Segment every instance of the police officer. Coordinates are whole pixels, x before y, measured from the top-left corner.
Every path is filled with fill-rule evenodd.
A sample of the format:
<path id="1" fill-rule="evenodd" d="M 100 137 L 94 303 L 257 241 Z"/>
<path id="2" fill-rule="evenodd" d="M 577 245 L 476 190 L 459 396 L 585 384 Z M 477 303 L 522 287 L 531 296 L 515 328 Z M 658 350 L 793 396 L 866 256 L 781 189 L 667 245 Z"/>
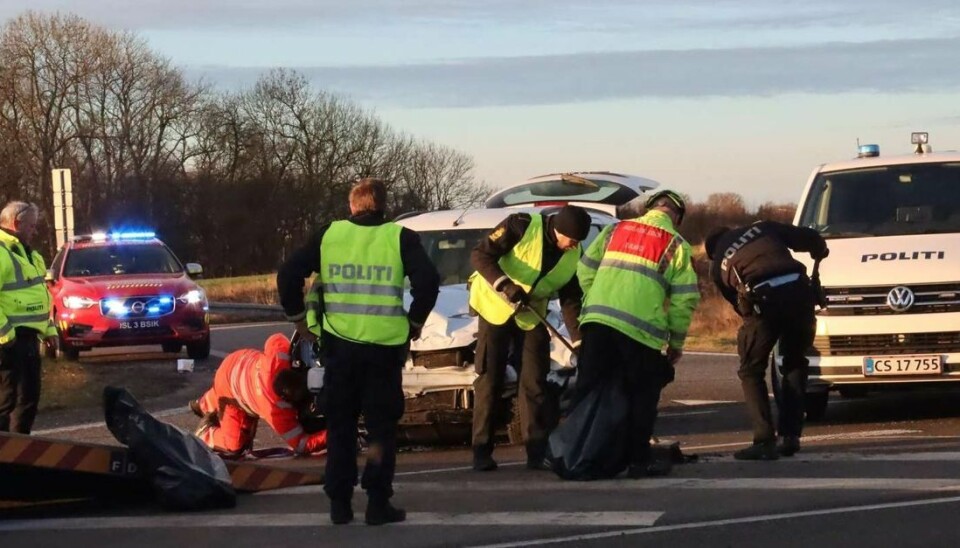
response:
<path id="1" fill-rule="evenodd" d="M 299 249 L 279 268 L 277 283 L 282 307 L 304 340 L 315 341 L 317 335 L 308 328 L 303 295 L 304 280 L 316 271 L 322 329 L 321 342 L 325 367 L 326 411 L 328 433 L 325 490 L 331 501 L 330 519 L 336 524 L 349 523 L 353 517 L 351 500 L 357 477 L 356 453 L 359 415 L 363 413 L 369 444 L 361 485 L 369 497 L 364 521 L 371 526 L 405 520 L 405 511 L 390 505 L 396 456 L 397 424 L 403 413 L 402 368 L 407 357 L 409 340 L 418 338 L 423 325 L 438 298 L 440 277 L 415 232 L 385 220 L 387 189 L 381 180 L 369 178 L 356 182 L 349 195 L 351 218 L 324 225 L 305 246 Z M 404 277 L 409 277 L 412 300 L 408 311 L 403 308 Z"/>
<path id="2" fill-rule="evenodd" d="M 735 228 L 721 227 L 712 231 L 705 241 L 706 252 L 711 261 L 711 277 L 723 295 L 744 319 L 738 334 L 739 374 L 747 407 L 753 426 L 753 445 L 735 453 L 735 458 L 742 460 L 776 460 L 780 455 L 791 456 L 799 450 L 804 416 L 803 404 L 809 363 L 804 354 L 815 336 L 815 295 L 803 264 L 793 258 L 789 251 L 809 252 L 815 260 L 828 256 L 827 244 L 816 230 L 770 221 L 761 221 L 748 226 Z M 778 341 L 783 360 L 779 424 L 780 442 L 777 446 L 764 374 L 771 350 Z"/>
<path id="3" fill-rule="evenodd" d="M 645 202 L 647 212 L 639 218 L 624 221 L 604 229 L 585 252 L 578 269 L 578 275 L 584 294 L 581 327 L 583 334 L 576 399 L 580 400 L 602 381 L 611 378 L 621 382 L 629 403 L 627 448 L 629 461 L 628 476 L 634 478 L 667 474 L 670 463 L 656 461 L 651 453 L 650 446 L 661 390 L 673 379 L 674 365 L 679 361 L 692 316 L 700 298 L 690 245 L 676 232 L 685 212 L 685 200 L 675 192 L 664 190 L 653 194 Z"/>
<path id="4" fill-rule="evenodd" d="M 29 434 L 35 419 L 40 398 L 41 380 L 41 360 L 38 342 L 42 339 L 49 350 L 55 352 L 58 340 L 56 330 L 51 321 L 51 298 L 44 281 L 46 269 L 42 256 L 29 245 L 36 232 L 39 211 L 35 205 L 20 201 L 11 201 L 0 212 L 0 430 Z"/>
<path id="5" fill-rule="evenodd" d="M 579 242 L 587 237 L 592 222 L 585 209 L 567 205 L 554 215 L 519 213 L 510 215 L 476 246 L 470 259 L 476 271 L 470 278 L 470 306 L 479 316 L 475 363 L 478 376 L 474 384 L 473 445 L 473 468 L 478 471 L 496 470 L 497 464 L 492 457 L 498 403 L 501 399 L 508 357 L 512 343 L 521 353 L 518 396 L 521 426 L 526 444 L 527 467 L 531 469 L 548 469 L 545 462 L 546 438 L 559 419 L 559 403 L 556 396 L 548 389 L 546 380 L 550 364 L 548 331 L 527 307 L 533 308 L 545 316 L 548 301 L 555 292 L 559 292 L 564 321 L 573 340 L 579 341 L 578 321 L 582 294 L 576 276 L 576 266 L 581 253 Z"/>

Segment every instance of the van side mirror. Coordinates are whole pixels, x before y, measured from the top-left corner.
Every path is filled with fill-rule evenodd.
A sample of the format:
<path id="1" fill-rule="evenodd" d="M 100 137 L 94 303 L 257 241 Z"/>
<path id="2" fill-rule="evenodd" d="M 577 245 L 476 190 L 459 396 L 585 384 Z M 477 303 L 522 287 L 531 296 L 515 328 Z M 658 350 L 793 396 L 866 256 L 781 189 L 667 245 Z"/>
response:
<path id="1" fill-rule="evenodd" d="M 186 268 L 187 274 L 192 278 L 202 278 L 203 272 L 202 266 L 197 263 L 186 263 Z"/>
<path id="2" fill-rule="evenodd" d="M 47 269 L 44 275 L 44 279 L 46 283 L 51 284 L 55 282 L 55 277 L 54 273 L 51 269 Z"/>

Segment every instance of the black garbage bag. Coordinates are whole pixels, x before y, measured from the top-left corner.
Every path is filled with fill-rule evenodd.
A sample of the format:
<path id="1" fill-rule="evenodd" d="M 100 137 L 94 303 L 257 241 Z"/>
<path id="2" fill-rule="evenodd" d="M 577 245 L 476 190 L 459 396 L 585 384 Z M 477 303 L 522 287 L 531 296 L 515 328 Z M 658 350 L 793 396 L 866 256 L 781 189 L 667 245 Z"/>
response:
<path id="1" fill-rule="evenodd" d="M 561 478 L 571 480 L 590 480 L 611 478 L 621 473 L 628 465 L 628 456 L 626 442 L 626 433 L 629 403 L 616 382 L 606 380 L 599 384 L 580 401 L 576 405 L 565 420 L 550 434 L 548 442 L 548 456 L 555 472 Z"/>
<path id="2" fill-rule="evenodd" d="M 104 389 L 105 420 L 108 428 L 117 440 L 129 448 L 131 458 L 152 485 L 159 502 L 164 508 L 171 510 L 198 510 L 235 507 L 236 495 L 229 472 L 221 458 L 216 455 L 198 438 L 172 425 L 161 422 L 146 412 L 127 390 L 109 386 Z"/>

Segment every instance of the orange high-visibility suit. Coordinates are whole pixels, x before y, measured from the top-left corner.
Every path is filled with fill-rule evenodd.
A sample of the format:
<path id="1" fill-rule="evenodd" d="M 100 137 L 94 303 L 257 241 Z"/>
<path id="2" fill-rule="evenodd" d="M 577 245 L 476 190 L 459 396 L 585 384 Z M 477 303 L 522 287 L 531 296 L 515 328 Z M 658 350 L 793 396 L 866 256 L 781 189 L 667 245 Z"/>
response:
<path id="1" fill-rule="evenodd" d="M 280 334 L 273 334 L 266 342 L 264 352 L 250 349 L 239 350 L 230 354 L 223 360 L 216 373 L 213 387 L 200 398 L 199 404 L 203 414 L 216 413 L 219 419 L 219 426 L 209 426 L 198 432 L 198 436 L 209 446 L 220 453 L 238 454 L 252 447 L 258 419 L 262 419 L 299 454 L 313 453 L 326 448 L 326 431 L 307 434 L 299 422 L 296 408 L 276 395 L 273 389 L 273 380 L 279 372 L 291 366 L 288 352 L 290 344 L 287 338 Z"/>

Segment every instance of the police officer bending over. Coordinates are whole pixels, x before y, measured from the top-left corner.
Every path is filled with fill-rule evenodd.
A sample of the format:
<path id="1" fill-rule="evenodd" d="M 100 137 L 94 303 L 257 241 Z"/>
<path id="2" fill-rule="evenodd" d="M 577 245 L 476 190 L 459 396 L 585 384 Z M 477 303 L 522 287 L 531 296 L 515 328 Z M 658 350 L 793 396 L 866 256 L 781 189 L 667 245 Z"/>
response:
<path id="1" fill-rule="evenodd" d="M 661 391 L 674 377 L 674 366 L 680 359 L 693 313 L 700 300 L 696 273 L 691 262 L 692 254 L 690 246 L 677 232 L 685 212 L 685 200 L 674 191 L 664 190 L 652 194 L 646 201 L 647 212 L 641 217 L 624 221 L 604 229 L 585 252 L 578 269 L 578 276 L 585 295 L 582 314 L 583 346 L 580 354 L 576 401 L 580 400 L 603 381 L 619 383 L 629 403 L 626 436 L 629 462 L 628 477 L 637 478 L 669 474 L 669 463 L 654 460 L 650 447 Z"/>
<path id="2" fill-rule="evenodd" d="M 473 445 L 473 468 L 478 471 L 496 470 L 497 464 L 492 457 L 496 410 L 503 388 L 508 355 L 512 342 L 519 340 L 522 351 L 518 394 L 521 426 L 526 444 L 527 467 L 531 469 L 549 469 L 544 461 L 547 436 L 559 421 L 559 401 L 546 385 L 550 364 L 549 333 L 532 312 L 523 308 L 529 306 L 545 316 L 548 301 L 555 292 L 559 293 L 564 321 L 573 340 L 580 341 L 578 318 L 582 293 L 575 273 L 581 252 L 579 242 L 588 237 L 591 221 L 589 214 L 577 206 L 566 206 L 554 215 L 515 213 L 503 220 L 472 252 L 471 261 L 477 271 L 471 277 L 469 306 L 479 314 L 478 336 L 475 363 L 479 375 L 474 384 Z"/>
<path id="3" fill-rule="evenodd" d="M 816 230 L 770 221 L 764 221 L 738 228 L 720 227 L 711 232 L 704 243 L 711 262 L 711 277 L 723 295 L 744 319 L 738 335 L 739 372 L 747 408 L 753 424 L 753 445 L 735 453 L 735 458 L 742 460 L 775 460 L 780 455 L 791 456 L 799 450 L 804 416 L 803 406 L 808 370 L 808 359 L 804 356 L 815 335 L 815 295 L 803 264 L 792 258 L 790 250 L 810 253 L 815 260 L 828 256 L 827 244 Z M 778 341 L 783 360 L 779 421 L 780 445 L 776 445 L 776 439 L 764 376 L 771 350 Z"/>
<path id="4" fill-rule="evenodd" d="M 348 198 L 352 217 L 324 226 L 279 268 L 277 283 L 282 307 L 302 337 L 313 342 L 318 337 L 308 329 L 303 292 L 304 280 L 316 271 L 315 286 L 319 288 L 319 307 L 327 400 L 328 451 L 324 489 L 331 501 L 331 521 L 342 525 L 354 519 L 351 500 L 357 478 L 356 445 L 359 415 L 363 413 L 370 447 L 361 483 L 369 498 L 364 521 L 370 525 L 404 521 L 406 513 L 390 504 L 396 456 L 397 424 L 403 413 L 402 371 L 408 352 L 408 341 L 419 337 L 422 326 L 438 298 L 440 277 L 422 246 L 417 233 L 385 220 L 386 188 L 378 179 L 361 179 L 352 189 Z M 403 307 L 404 276 L 409 278 L 412 302 L 407 312 Z"/>

